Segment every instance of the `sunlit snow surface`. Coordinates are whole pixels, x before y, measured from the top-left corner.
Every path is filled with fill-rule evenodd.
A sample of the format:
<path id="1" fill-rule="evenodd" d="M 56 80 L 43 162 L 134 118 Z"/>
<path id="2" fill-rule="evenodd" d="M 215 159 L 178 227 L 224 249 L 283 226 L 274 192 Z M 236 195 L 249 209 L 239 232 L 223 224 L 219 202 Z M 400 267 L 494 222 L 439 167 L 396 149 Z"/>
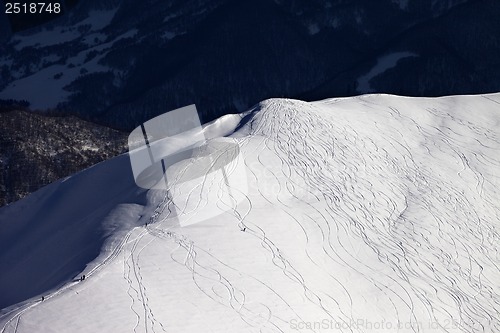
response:
<path id="1" fill-rule="evenodd" d="M 499 251 L 500 205 L 500 94 L 429 99 L 374 95 L 309 103 L 284 99 L 266 100 L 246 116 L 231 137 L 238 141 L 248 177 L 248 195 L 236 205 L 216 199 L 222 184 L 212 181 L 206 182 L 206 191 L 212 191 L 221 215 L 181 229 L 170 215 L 172 200 L 162 191 L 149 191 L 146 205 L 133 203 L 133 198 L 122 199 L 106 218 L 107 223 L 126 226 L 105 245 L 99 257 L 86 267 L 87 280 L 69 282 L 61 288 L 47 292 L 43 303 L 36 297 L 4 311 L 0 320 L 2 332 L 377 332 L 500 332 L 500 255 Z M 26 216 L 44 196 L 62 191 L 65 197 L 80 187 L 61 183 L 34 193 L 38 200 L 20 202 L 0 210 L 1 224 L 15 221 L 14 213 Z M 130 168 L 127 159 L 120 157 L 73 176 L 70 181 L 88 183 L 112 162 L 119 168 Z M 94 196 L 87 185 L 85 192 L 75 194 L 82 203 Z M 48 210 L 62 209 L 62 204 L 45 205 Z M 98 185 L 112 189 L 115 183 Z M 226 121 L 234 123 L 234 117 L 226 117 Z"/>

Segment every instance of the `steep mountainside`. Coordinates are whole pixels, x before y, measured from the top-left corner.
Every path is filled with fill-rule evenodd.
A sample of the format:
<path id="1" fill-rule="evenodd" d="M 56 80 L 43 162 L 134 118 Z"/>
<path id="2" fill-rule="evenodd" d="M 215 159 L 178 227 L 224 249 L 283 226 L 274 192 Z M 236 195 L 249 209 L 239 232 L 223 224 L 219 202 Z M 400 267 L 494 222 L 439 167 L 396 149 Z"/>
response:
<path id="1" fill-rule="evenodd" d="M 43 116 L 23 111 L 0 112 L 0 206 L 17 200 L 58 179 L 65 177 L 99 162 L 122 153 L 126 148 L 126 138 L 127 134 L 87 122 L 74 117 L 55 117 Z"/>

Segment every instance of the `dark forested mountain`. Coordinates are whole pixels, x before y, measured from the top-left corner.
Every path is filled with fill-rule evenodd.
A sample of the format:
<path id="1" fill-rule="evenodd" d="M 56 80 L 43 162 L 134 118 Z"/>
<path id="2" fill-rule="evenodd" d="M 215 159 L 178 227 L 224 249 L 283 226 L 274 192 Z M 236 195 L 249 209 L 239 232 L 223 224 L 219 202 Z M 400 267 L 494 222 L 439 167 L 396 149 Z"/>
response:
<path id="1" fill-rule="evenodd" d="M 205 120 L 242 110 L 267 97 L 294 97 L 308 100 L 375 92 L 420 96 L 432 96 L 500 91 L 500 19 L 500 0 L 448 0 L 338 0 L 324 1 L 302 0 L 106 0 L 83 0 L 76 2 L 62 16 L 32 28 L 15 33 L 3 31 L 7 41 L 0 48 L 0 99 L 28 100 L 33 110 L 49 109 L 78 115 L 83 118 L 121 129 L 130 129 L 146 119 L 184 105 L 195 103 Z"/>
<path id="2" fill-rule="evenodd" d="M 54 117 L 38 115 L 24 111 L 0 112 L 0 206 L 17 200 L 60 178 L 65 177 L 125 151 L 127 134 L 72 117 Z"/>

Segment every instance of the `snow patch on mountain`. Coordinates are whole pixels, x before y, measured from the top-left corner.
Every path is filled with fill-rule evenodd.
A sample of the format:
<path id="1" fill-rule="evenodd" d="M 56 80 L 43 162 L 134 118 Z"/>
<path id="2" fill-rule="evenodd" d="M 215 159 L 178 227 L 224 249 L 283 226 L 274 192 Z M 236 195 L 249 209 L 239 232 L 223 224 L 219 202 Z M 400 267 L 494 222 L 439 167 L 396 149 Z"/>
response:
<path id="1" fill-rule="evenodd" d="M 37 48 L 60 44 L 67 42 L 72 41 L 80 37 L 81 35 L 76 28 L 56 27 L 51 30 L 45 29 L 41 30 L 40 32 L 29 35 L 13 35 L 12 41 L 15 45 L 15 49 L 19 51 L 27 47 L 37 47 Z"/>
<path id="2" fill-rule="evenodd" d="M 69 42 L 81 37 L 82 33 L 78 30 L 84 26 L 89 25 L 92 32 L 100 30 L 109 25 L 117 11 L 117 9 L 110 10 L 90 11 L 87 18 L 73 25 L 67 26 L 51 26 L 47 28 L 43 28 L 39 31 L 28 35 L 21 34 L 17 34 L 12 37 L 12 41 L 15 45 L 15 49 L 19 51 L 27 47 L 33 47 L 40 48 Z"/>
<path id="3" fill-rule="evenodd" d="M 0 66 L 6 66 L 8 67 L 12 65 L 13 61 L 13 59 L 7 56 L 3 56 L 1 57 L 0 58 Z"/>
<path id="4" fill-rule="evenodd" d="M 97 44 L 103 43 L 108 37 L 106 34 L 100 32 L 98 33 L 92 33 L 86 36 L 81 41 L 89 46 L 93 46 Z"/>
<path id="5" fill-rule="evenodd" d="M 176 37 L 177 36 L 185 34 L 185 32 L 179 33 L 174 32 L 170 31 L 166 31 L 162 33 L 162 38 L 166 40 L 170 40 Z"/>
<path id="6" fill-rule="evenodd" d="M 434 15 L 436 16 L 447 10 L 448 10 L 454 7 L 467 1 L 469 0 L 432 0 L 431 8 L 435 14 Z"/>
<path id="7" fill-rule="evenodd" d="M 58 65 L 54 65 L 44 68 L 32 75 L 18 79 L 7 86 L 4 90 L 0 92 L 0 98 L 11 98 L 21 100 L 29 100 L 31 108 L 35 109 L 44 110 L 56 107 L 62 101 L 66 100 L 72 93 L 65 89 L 67 86 L 82 74 L 81 70 L 85 67 L 86 73 L 106 72 L 109 68 L 99 64 L 99 60 L 102 59 L 103 55 L 98 56 L 89 61 L 84 64 L 84 53 L 80 53 L 77 57 L 71 59 L 69 65 L 73 61 L 80 66 Z M 32 92 L 28 97 L 25 90 L 29 88 Z"/>
<path id="8" fill-rule="evenodd" d="M 392 2 L 397 4 L 400 8 L 400 9 L 405 10 L 409 9 L 408 8 L 409 2 L 409 0 L 392 0 Z"/>
<path id="9" fill-rule="evenodd" d="M 118 8 L 113 9 L 105 10 L 93 10 L 89 11 L 88 16 L 86 19 L 78 23 L 77 26 L 90 25 L 91 27 L 90 31 L 97 31 L 105 28 L 111 23 L 113 18 L 118 10 Z"/>
<path id="10" fill-rule="evenodd" d="M 108 71 L 110 68 L 100 63 L 101 59 L 104 58 L 108 49 L 112 48 L 115 43 L 127 38 L 132 38 L 137 35 L 138 29 L 131 29 L 108 42 L 96 45 L 80 52 L 74 56 L 67 59 L 66 65 L 53 65 L 43 68 L 31 75 L 25 76 L 23 72 L 15 73 L 19 79 L 12 82 L 3 90 L 0 93 L 0 98 L 25 100 L 29 101 L 32 108 L 42 110 L 54 108 L 60 103 L 68 99 L 72 94 L 66 87 L 83 74 L 88 74 Z M 55 62 L 54 59 L 59 59 L 59 56 L 52 54 L 43 58 L 42 65 L 46 65 Z M 104 36 L 93 35 L 93 38 L 103 38 Z M 26 96 L 26 89 L 33 92 Z M 89 57 L 92 53 L 96 53 L 93 57 Z"/>
<path id="11" fill-rule="evenodd" d="M 385 71 L 395 67 L 400 60 L 410 57 L 416 57 L 417 55 L 411 52 L 397 52 L 385 55 L 377 59 L 376 65 L 369 70 L 366 74 L 358 78 L 357 83 L 357 91 L 361 93 L 366 93 L 375 92 L 375 89 L 370 85 L 370 81 L 375 77 L 385 72 Z"/>
<path id="12" fill-rule="evenodd" d="M 319 31 L 320 33 L 320 26 L 319 28 L 318 24 L 314 23 L 310 23 L 308 26 L 308 31 L 310 35 L 314 35 L 318 33 Z"/>

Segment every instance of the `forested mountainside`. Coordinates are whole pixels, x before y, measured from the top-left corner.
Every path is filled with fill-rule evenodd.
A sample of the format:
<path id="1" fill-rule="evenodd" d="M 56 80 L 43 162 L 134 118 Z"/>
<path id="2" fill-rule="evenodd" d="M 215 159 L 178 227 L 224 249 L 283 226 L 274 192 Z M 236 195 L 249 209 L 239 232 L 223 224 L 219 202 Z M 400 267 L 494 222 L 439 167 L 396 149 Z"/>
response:
<path id="1" fill-rule="evenodd" d="M 23 111 L 0 112 L 0 178 L 0 206 L 17 200 L 58 179 L 65 177 L 125 151 L 127 134 L 72 117 L 55 117 L 43 116 Z"/>
<path id="2" fill-rule="evenodd" d="M 500 31 L 500 1 L 450 0 L 311 1 L 307 0 L 200 0 L 184 1 L 86 0 L 73 3 L 64 15 L 30 29 L 8 34 L 0 49 L 0 99 L 17 99 L 30 101 L 30 109 L 54 109 L 113 127 L 130 130 L 143 121 L 175 108 L 195 103 L 206 122 L 223 114 L 241 111 L 268 97 L 290 97 L 310 100 L 375 92 L 415 96 L 432 96 L 494 92 L 500 90 L 500 43 L 495 32 Z"/>

